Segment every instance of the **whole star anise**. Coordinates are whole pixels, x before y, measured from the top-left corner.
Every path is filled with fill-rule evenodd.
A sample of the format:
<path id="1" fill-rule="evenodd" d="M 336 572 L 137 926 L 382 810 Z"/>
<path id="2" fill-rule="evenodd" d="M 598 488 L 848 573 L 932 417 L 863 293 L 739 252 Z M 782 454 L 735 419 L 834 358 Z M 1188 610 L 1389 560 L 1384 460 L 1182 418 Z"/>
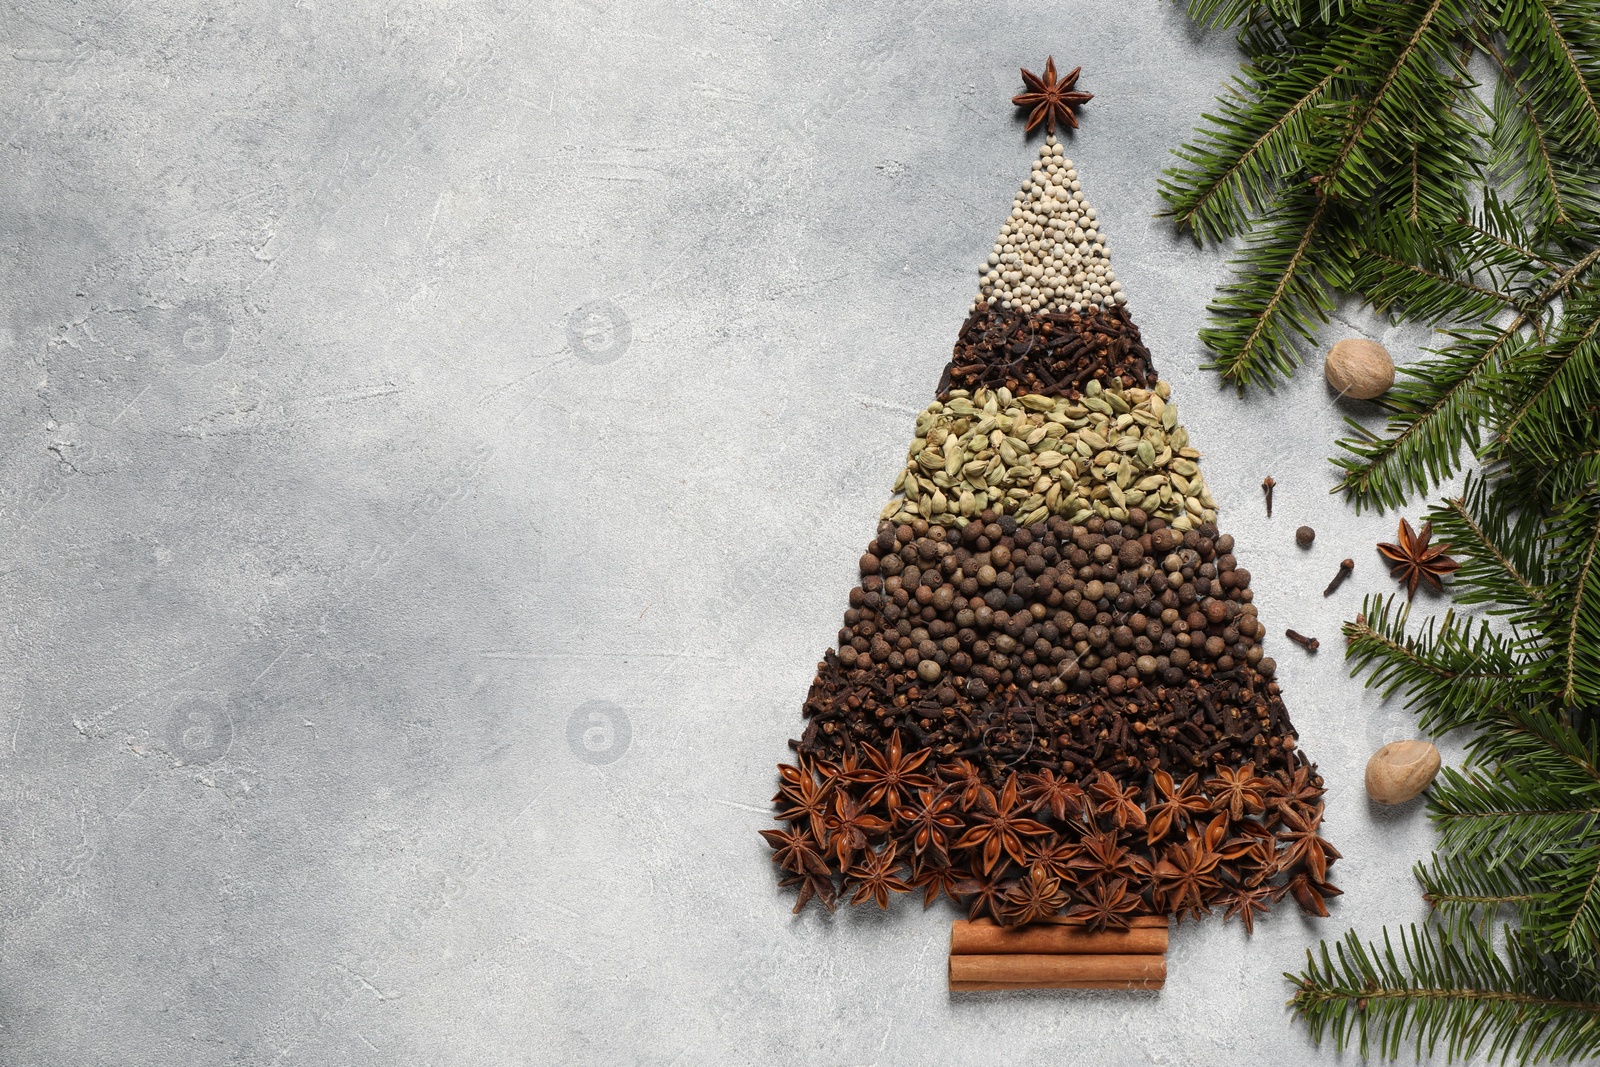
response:
<path id="1" fill-rule="evenodd" d="M 1108 818 L 1116 828 L 1144 828 L 1147 820 L 1143 810 L 1138 802 L 1140 790 L 1137 786 L 1124 787 L 1108 773 L 1101 770 L 1088 791 L 1096 796 L 1092 806 L 1095 814 Z"/>
<path id="2" fill-rule="evenodd" d="M 957 800 L 954 796 L 926 788 L 919 790 L 918 798 L 897 808 L 896 816 L 909 833 L 914 855 L 919 856 L 930 849 L 940 856 L 946 855 L 947 835 L 960 830 L 965 826 L 962 818 L 954 812 Z"/>
<path id="3" fill-rule="evenodd" d="M 1067 913 L 1069 917 L 1085 918 L 1087 927 L 1091 930 L 1103 930 L 1109 927 L 1124 929 L 1130 925 L 1129 916 L 1140 909 L 1143 903 L 1139 895 L 1128 893 L 1128 884 L 1123 878 L 1097 883 L 1089 889 L 1086 901 L 1074 907 Z"/>
<path id="4" fill-rule="evenodd" d="M 1278 809 L 1290 808 L 1303 814 L 1320 809 L 1321 805 L 1320 798 L 1326 793 L 1320 784 L 1320 776 L 1314 776 L 1312 768 L 1307 764 L 1301 763 L 1291 776 L 1287 771 L 1280 770 L 1271 777 L 1272 784 L 1268 794 L 1268 807 Z"/>
<path id="5" fill-rule="evenodd" d="M 1077 872 L 1080 883 L 1101 879 L 1141 880 L 1150 876 L 1150 867 L 1147 862 L 1120 844 L 1116 831 L 1097 831 L 1082 835 L 1079 853 L 1068 861 L 1068 867 Z"/>
<path id="6" fill-rule="evenodd" d="M 887 747 L 887 754 L 880 753 L 873 745 L 864 743 L 860 746 L 866 753 L 867 763 L 859 768 L 844 775 L 849 781 L 869 785 L 869 789 L 864 799 L 866 806 L 871 807 L 886 798 L 891 814 L 901 804 L 901 790 L 932 788 L 935 784 L 932 778 L 915 772 L 932 754 L 932 750 L 924 749 L 908 757 L 904 753 L 900 732 L 895 730 Z"/>
<path id="7" fill-rule="evenodd" d="M 1006 895 L 1004 912 L 1011 925 L 1024 925 L 1030 922 L 1046 920 L 1054 916 L 1067 901 L 1067 896 L 1061 889 L 1061 880 L 1040 866 L 1034 866 Z"/>
<path id="8" fill-rule="evenodd" d="M 968 918 L 975 921 L 986 913 L 1000 923 L 1004 921 L 1004 899 L 1014 882 L 1003 877 L 1009 863 L 1003 862 L 999 868 L 984 877 L 971 876 L 957 883 L 956 889 L 968 905 Z"/>
<path id="9" fill-rule="evenodd" d="M 1047 838 L 1034 838 L 1024 842 L 1024 861 L 1029 868 L 1041 867 L 1049 874 L 1069 884 L 1077 881 L 1077 873 L 1071 862 L 1082 852 L 1079 846 L 1053 834 Z"/>
<path id="10" fill-rule="evenodd" d="M 1426 580 L 1436 591 L 1442 591 L 1443 585 L 1441 579 L 1459 569 L 1459 564 L 1444 553 L 1451 547 L 1449 543 L 1430 545 L 1431 533 L 1431 521 L 1425 521 L 1420 533 L 1414 531 L 1408 521 L 1402 518 L 1398 533 L 1398 543 L 1378 543 L 1377 549 L 1389 561 L 1391 575 L 1407 587 L 1408 598 L 1413 596 L 1420 581 Z"/>
<path id="11" fill-rule="evenodd" d="M 772 858 L 782 869 L 799 874 L 830 875 L 830 870 L 817 844 L 806 828 L 786 830 L 761 830 L 760 834 L 774 850 Z"/>
<path id="12" fill-rule="evenodd" d="M 820 841 L 825 835 L 824 823 L 827 814 L 830 795 L 836 783 L 832 780 L 818 783 L 811 763 L 802 756 L 798 766 L 778 765 L 781 780 L 780 791 L 773 799 L 775 803 L 787 803 L 787 807 L 776 813 L 779 820 L 791 822 L 807 821 L 813 833 Z"/>
<path id="13" fill-rule="evenodd" d="M 941 892 L 959 903 L 958 894 L 964 871 L 953 866 L 947 857 L 930 855 L 921 857 L 913 856 L 911 889 L 924 889 L 924 908 L 931 906 Z"/>
<path id="14" fill-rule="evenodd" d="M 1020 72 L 1028 90 L 1012 98 L 1012 102 L 1017 106 L 1033 108 L 1027 119 L 1026 132 L 1031 133 L 1042 124 L 1052 135 L 1058 122 L 1067 127 L 1077 128 L 1078 124 L 1071 106 L 1093 99 L 1091 94 L 1073 90 L 1082 68 L 1078 66 L 1058 81 L 1052 56 L 1047 58 L 1044 74 L 1040 77 L 1025 69 Z"/>
<path id="15" fill-rule="evenodd" d="M 876 902 L 881 909 L 888 909 L 890 892 L 909 892 L 912 887 L 896 876 L 900 864 L 896 857 L 897 846 L 892 841 L 879 851 L 868 850 L 863 862 L 848 870 L 848 879 L 859 885 L 851 900 L 851 904 L 860 904 L 870 899 Z"/>
<path id="16" fill-rule="evenodd" d="M 811 899 L 815 898 L 830 912 L 834 910 L 837 897 L 837 892 L 832 876 L 813 874 L 790 874 L 778 882 L 781 888 L 799 886 L 796 903 L 792 913 L 799 914 Z"/>
<path id="17" fill-rule="evenodd" d="M 1253 933 L 1253 920 L 1256 913 L 1265 913 L 1270 911 L 1267 902 L 1273 899 L 1276 891 L 1269 885 L 1262 883 L 1231 888 L 1223 900 L 1227 907 L 1225 918 L 1239 917 L 1248 933 Z"/>
<path id="18" fill-rule="evenodd" d="M 1190 774 L 1181 785 L 1176 785 L 1171 775 L 1163 770 L 1156 770 L 1152 776 L 1160 799 L 1150 810 L 1147 843 L 1153 845 L 1174 830 L 1182 830 L 1191 819 L 1209 810 L 1209 802 L 1200 790 L 1198 774 Z"/>
<path id="19" fill-rule="evenodd" d="M 1327 917 L 1328 913 L 1325 903 L 1325 897 L 1342 895 L 1342 890 L 1331 884 L 1314 880 L 1307 874 L 1303 872 L 1292 877 L 1287 885 L 1280 888 L 1280 892 L 1292 895 L 1304 912 L 1320 917 Z"/>
<path id="20" fill-rule="evenodd" d="M 958 759 L 951 764 L 939 765 L 937 769 L 940 777 L 952 786 L 960 791 L 960 804 L 965 809 L 970 810 L 976 806 L 980 796 L 985 788 L 985 783 L 981 770 L 971 761 L 964 759 Z"/>
<path id="21" fill-rule="evenodd" d="M 1288 870 L 1302 863 L 1314 883 L 1325 883 L 1328 865 L 1342 856 L 1337 849 L 1319 835 L 1323 815 L 1320 810 L 1303 816 L 1292 810 L 1284 810 L 1283 819 L 1288 828 L 1278 830 L 1279 839 L 1287 845 L 1279 858 L 1280 870 Z"/>
<path id="22" fill-rule="evenodd" d="M 1075 784 L 1063 778 L 1057 778 L 1053 770 L 1045 769 L 1038 773 L 1022 775 L 1021 797 L 1032 805 L 1032 810 L 1038 814 L 1048 810 L 1057 821 L 1065 822 L 1070 818 L 1081 818 L 1085 810 L 1086 797 L 1082 789 Z"/>
<path id="23" fill-rule="evenodd" d="M 827 835 L 825 846 L 836 853 L 840 868 L 849 869 L 851 859 L 856 851 L 868 848 L 869 837 L 889 829 L 890 825 L 887 821 L 871 813 L 855 799 L 843 794 L 835 794 L 829 815 L 824 819 Z"/>
<path id="24" fill-rule="evenodd" d="M 1224 767 L 1217 768 L 1217 777 L 1206 781 L 1204 786 L 1212 794 L 1212 810 L 1227 811 L 1236 822 L 1248 813 L 1264 812 L 1266 791 L 1273 785 L 1271 781 L 1255 775 L 1255 765 L 1253 761 L 1244 764 L 1236 770 Z"/>
<path id="25" fill-rule="evenodd" d="M 992 871 L 1003 852 L 1019 862 L 1024 862 L 1021 836 L 1041 836 L 1052 833 L 1048 827 L 1025 817 L 1018 796 L 1017 778 L 1014 774 L 1009 777 L 998 798 L 991 791 L 985 790 L 981 798 L 980 810 L 971 816 L 977 824 L 970 827 L 954 845 L 959 849 L 981 850 L 979 868 L 984 874 Z"/>
<path id="26" fill-rule="evenodd" d="M 1197 919 L 1208 910 L 1205 900 L 1220 886 L 1213 874 L 1222 858 L 1210 848 L 1206 838 L 1191 831 L 1186 843 L 1169 847 L 1160 862 L 1155 865 L 1153 872 L 1164 908 L 1178 915 L 1180 919 L 1187 913 Z"/>

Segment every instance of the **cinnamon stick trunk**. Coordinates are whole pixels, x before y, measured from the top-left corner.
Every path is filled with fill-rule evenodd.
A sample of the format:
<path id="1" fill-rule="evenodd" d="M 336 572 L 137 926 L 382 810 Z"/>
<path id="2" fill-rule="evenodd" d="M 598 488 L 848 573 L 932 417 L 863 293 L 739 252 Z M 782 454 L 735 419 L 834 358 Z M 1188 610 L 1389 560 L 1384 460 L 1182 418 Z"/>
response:
<path id="1" fill-rule="evenodd" d="M 1034 988 L 1100 989 L 1161 989 L 1167 972 L 1165 956 L 1156 954 L 1034 954 L 1009 953 L 992 955 L 954 955 L 950 957 L 949 985 L 952 991 L 996 990 Z"/>

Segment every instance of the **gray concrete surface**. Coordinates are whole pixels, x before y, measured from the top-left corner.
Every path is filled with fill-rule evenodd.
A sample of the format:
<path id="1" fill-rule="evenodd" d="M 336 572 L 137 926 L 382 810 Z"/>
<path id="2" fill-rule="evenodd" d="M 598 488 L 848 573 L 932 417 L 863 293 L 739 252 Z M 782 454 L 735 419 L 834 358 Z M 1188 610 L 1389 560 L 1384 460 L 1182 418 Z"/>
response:
<path id="1" fill-rule="evenodd" d="M 9 1065 L 977 1064 L 1038 1058 L 1106 1064 L 1282 1064 L 1313 1056 L 1280 977 L 1316 938 L 1423 916 L 1409 868 L 1431 841 L 1421 810 L 1371 811 L 1359 787 L 1366 755 L 1413 725 L 1344 675 L 1336 628 L 1383 579 L 1371 544 L 1392 533 L 1393 517 L 1357 516 L 1328 496 L 1330 444 L 1344 415 L 1315 373 L 1242 401 L 1202 370 L 1194 333 L 1225 261 L 1176 239 L 1155 213 L 1157 175 L 1235 61 L 1158 0 L 1040 4 L 659 3 L 14 0 L 0 15 L 0 503 L 5 549 L 0 571 L 0 1062 Z M 889 914 L 789 915 L 757 831 L 816 659 L 833 638 L 857 557 L 972 296 L 976 270 L 1033 155 L 1005 101 L 1049 51 L 1096 94 L 1072 149 L 1146 339 L 1170 380 L 1269 623 L 1322 636 L 1319 658 L 1275 641 L 1291 712 L 1331 783 L 1329 834 L 1345 852 L 1334 918 L 1273 914 L 1253 937 L 1215 921 L 1177 931 L 1162 994 L 948 996 L 943 975 L 949 912 L 902 902 Z M 1388 336 L 1405 359 L 1421 337 L 1350 313 L 1327 334 Z M 1341 595 L 1319 595 L 1343 555 L 1360 565 Z M 1258 482 L 1278 477 L 1276 519 L 1263 519 Z M 1321 533 L 1310 553 L 1292 544 L 1302 520 Z"/>

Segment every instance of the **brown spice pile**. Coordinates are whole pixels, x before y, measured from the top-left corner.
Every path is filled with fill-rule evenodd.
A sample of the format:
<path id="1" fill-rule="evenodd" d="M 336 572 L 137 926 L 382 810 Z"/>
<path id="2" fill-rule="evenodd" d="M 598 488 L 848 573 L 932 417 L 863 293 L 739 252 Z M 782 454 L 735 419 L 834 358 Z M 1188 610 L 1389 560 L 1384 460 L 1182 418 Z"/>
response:
<path id="1" fill-rule="evenodd" d="M 1036 393 L 1053 396 L 1077 397 L 1091 378 L 1109 384 L 1112 377 L 1120 378 L 1125 388 L 1154 386 L 1157 378 L 1150 356 L 1125 308 L 1097 309 L 1064 313 L 1025 313 L 982 304 L 967 318 L 937 390 L 938 399 L 947 399 L 950 389 L 1007 388 L 1014 394 Z"/>
<path id="2" fill-rule="evenodd" d="M 923 888 L 928 903 L 942 892 L 1010 924 L 1067 911 L 1101 926 L 1123 924 L 1131 914 L 1199 914 L 1217 905 L 1245 919 L 1288 892 L 1312 913 L 1326 914 L 1327 867 L 1338 854 L 1319 837 L 1321 780 L 1300 754 L 1260 639 L 1249 580 L 1212 522 L 1183 534 L 1133 508 L 1126 524 L 1095 518 L 1078 527 L 1057 518 L 1025 528 L 990 511 L 958 532 L 918 522 L 883 528 L 861 560 L 862 582 L 852 590 L 837 653 L 827 653 L 808 698 L 798 767 L 782 767 L 781 830 L 766 833 L 791 884 L 830 907 L 840 890 L 886 905 L 889 892 Z"/>

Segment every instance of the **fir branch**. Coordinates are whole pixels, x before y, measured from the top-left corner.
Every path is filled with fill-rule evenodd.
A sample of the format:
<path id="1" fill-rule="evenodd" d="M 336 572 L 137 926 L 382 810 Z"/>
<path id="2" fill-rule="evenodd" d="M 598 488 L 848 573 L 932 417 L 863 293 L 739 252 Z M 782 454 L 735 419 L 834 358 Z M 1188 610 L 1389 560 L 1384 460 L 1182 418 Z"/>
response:
<path id="1" fill-rule="evenodd" d="M 1566 5 L 1577 10 L 1571 25 L 1566 25 L 1548 0 L 1500 0 L 1498 23 L 1510 49 L 1521 56 L 1540 73 L 1531 87 L 1533 106 L 1550 117 L 1549 122 L 1559 128 L 1565 141 L 1592 151 L 1600 151 L 1600 91 L 1600 64 L 1595 60 L 1596 32 L 1596 12 L 1591 4 Z M 1583 55 L 1573 44 L 1578 41 Z"/>
<path id="2" fill-rule="evenodd" d="M 1551 521 L 1549 529 L 1554 546 L 1551 553 L 1551 569 L 1562 573 L 1560 579 L 1552 583 L 1549 604 L 1554 618 L 1548 635 L 1556 651 L 1555 691 L 1560 701 L 1568 707 L 1593 704 L 1600 699 L 1600 503 L 1592 496 L 1567 505 Z"/>
<path id="3" fill-rule="evenodd" d="M 1343 491 L 1359 508 L 1371 504 L 1384 508 L 1399 506 L 1411 492 L 1427 492 L 1460 469 L 1462 448 L 1479 446 L 1478 433 L 1500 397 L 1488 384 L 1507 359 L 1515 358 L 1530 342 L 1519 332 L 1555 301 L 1564 297 L 1600 260 L 1600 247 L 1595 247 L 1535 295 L 1506 327 L 1458 332 L 1455 344 L 1434 353 L 1438 358 L 1404 371 L 1412 381 L 1400 383 L 1382 402 L 1392 414 L 1386 428 L 1391 436 L 1377 441 L 1367 433 L 1338 442 L 1349 455 L 1332 461 L 1346 472 L 1334 491 Z"/>
<path id="4" fill-rule="evenodd" d="M 1241 386 L 1249 383 L 1264 384 L 1291 372 L 1299 360 L 1291 338 L 1312 339 L 1317 322 L 1325 322 L 1332 305 L 1327 292 L 1344 277 L 1343 256 L 1325 230 L 1324 220 L 1331 207 L 1327 201 L 1303 194 L 1279 209 L 1274 219 L 1234 261 L 1235 278 L 1208 307 L 1214 324 L 1201 331 L 1201 339 L 1219 355 L 1207 366 L 1221 369 L 1223 376 Z M 1288 230 L 1298 234 L 1298 240 L 1289 248 L 1279 237 Z"/>
<path id="5" fill-rule="evenodd" d="M 1296 988 L 1289 1004 L 1306 1019 L 1314 1039 L 1330 1035 L 1339 1049 L 1355 1046 L 1363 1057 L 1374 1051 L 1393 1058 L 1411 1038 L 1418 1057 L 1434 1055 L 1443 1041 L 1447 1059 L 1455 1060 L 1476 1054 L 1503 1061 L 1514 1056 L 1520 1062 L 1567 1059 L 1600 1053 L 1600 983 L 1591 969 L 1552 967 L 1550 960 L 1512 933 L 1503 958 L 1489 942 L 1468 928 L 1452 932 L 1412 927 L 1402 934 L 1402 958 L 1397 958 L 1390 932 L 1385 928 L 1382 946 L 1364 944 L 1353 931 L 1330 950 L 1324 941 L 1319 957 L 1308 951 L 1305 972 L 1286 975 Z"/>
<path id="6" fill-rule="evenodd" d="M 1492 166 L 1513 186 L 1513 197 L 1519 191 L 1541 205 L 1549 223 L 1566 226 L 1571 220 L 1554 157 L 1554 152 L 1536 111 L 1507 60 L 1486 34 L 1479 34 L 1481 49 L 1492 58 L 1503 75 L 1496 89 L 1491 139 L 1497 150 Z M 1539 193 L 1540 188 L 1546 191 L 1547 199 Z"/>
<path id="7" fill-rule="evenodd" d="M 1524 357 L 1507 365 L 1504 387 L 1496 389 L 1495 394 L 1509 399 L 1508 411 L 1497 418 L 1498 428 L 1488 457 L 1519 454 L 1535 462 L 1558 462 L 1568 453 L 1572 441 L 1594 425 L 1600 404 L 1600 294 L 1586 293 L 1567 301 L 1561 335 L 1528 351 Z"/>
<path id="8" fill-rule="evenodd" d="M 1351 285 L 1380 311 L 1402 308 L 1408 315 L 1430 323 L 1489 318 L 1505 310 L 1516 310 L 1519 302 L 1513 295 L 1492 286 L 1500 281 L 1493 275 L 1513 271 L 1517 264 L 1508 264 L 1504 248 L 1489 253 L 1478 233 L 1456 223 L 1455 240 L 1445 241 L 1439 229 L 1422 230 L 1406 219 L 1392 219 L 1379 224 L 1363 235 L 1367 245 L 1365 252 L 1356 262 Z"/>
<path id="9" fill-rule="evenodd" d="M 1429 862 L 1416 864 L 1413 872 L 1423 890 L 1423 899 L 1452 928 L 1458 925 L 1468 925 L 1480 929 L 1503 909 L 1511 908 L 1519 915 L 1524 915 L 1546 896 L 1533 888 L 1531 880 L 1509 865 L 1490 867 L 1454 856 L 1435 855 Z"/>
<path id="10" fill-rule="evenodd" d="M 1545 600 L 1546 573 L 1540 515 L 1532 509 L 1518 509 L 1503 495 L 1490 492 L 1487 478 L 1470 476 L 1460 496 L 1447 499 L 1427 515 L 1438 541 L 1449 544 L 1461 567 L 1454 576 L 1453 595 L 1463 605 L 1485 604 L 1530 624 Z"/>
<path id="11" fill-rule="evenodd" d="M 1278 184 L 1300 168 L 1297 144 L 1308 137 L 1307 123 L 1311 110 L 1344 68 L 1335 65 L 1308 86 L 1303 82 L 1319 72 L 1293 74 L 1269 81 L 1260 70 L 1246 67 L 1246 79 L 1234 81 L 1226 97 L 1219 99 L 1221 113 L 1203 115 L 1211 128 L 1196 131 L 1202 140 L 1176 152 L 1191 167 L 1167 169 L 1159 187 L 1169 206 L 1164 213 L 1205 242 L 1240 233 L 1253 214 L 1263 211 L 1275 195 Z M 1250 100 L 1250 82 L 1271 84 L 1268 97 L 1259 102 Z"/>
<path id="12" fill-rule="evenodd" d="M 1386 698 L 1405 689 L 1407 708 L 1420 711 L 1424 728 L 1440 732 L 1480 723 L 1518 699 L 1528 648 L 1520 641 L 1493 633 L 1486 621 L 1476 625 L 1447 612 L 1441 619 L 1430 620 L 1419 633 L 1408 630 L 1410 608 L 1396 597 L 1368 597 L 1356 621 L 1343 626 L 1352 673 L 1366 672 L 1366 686 L 1380 690 Z"/>

